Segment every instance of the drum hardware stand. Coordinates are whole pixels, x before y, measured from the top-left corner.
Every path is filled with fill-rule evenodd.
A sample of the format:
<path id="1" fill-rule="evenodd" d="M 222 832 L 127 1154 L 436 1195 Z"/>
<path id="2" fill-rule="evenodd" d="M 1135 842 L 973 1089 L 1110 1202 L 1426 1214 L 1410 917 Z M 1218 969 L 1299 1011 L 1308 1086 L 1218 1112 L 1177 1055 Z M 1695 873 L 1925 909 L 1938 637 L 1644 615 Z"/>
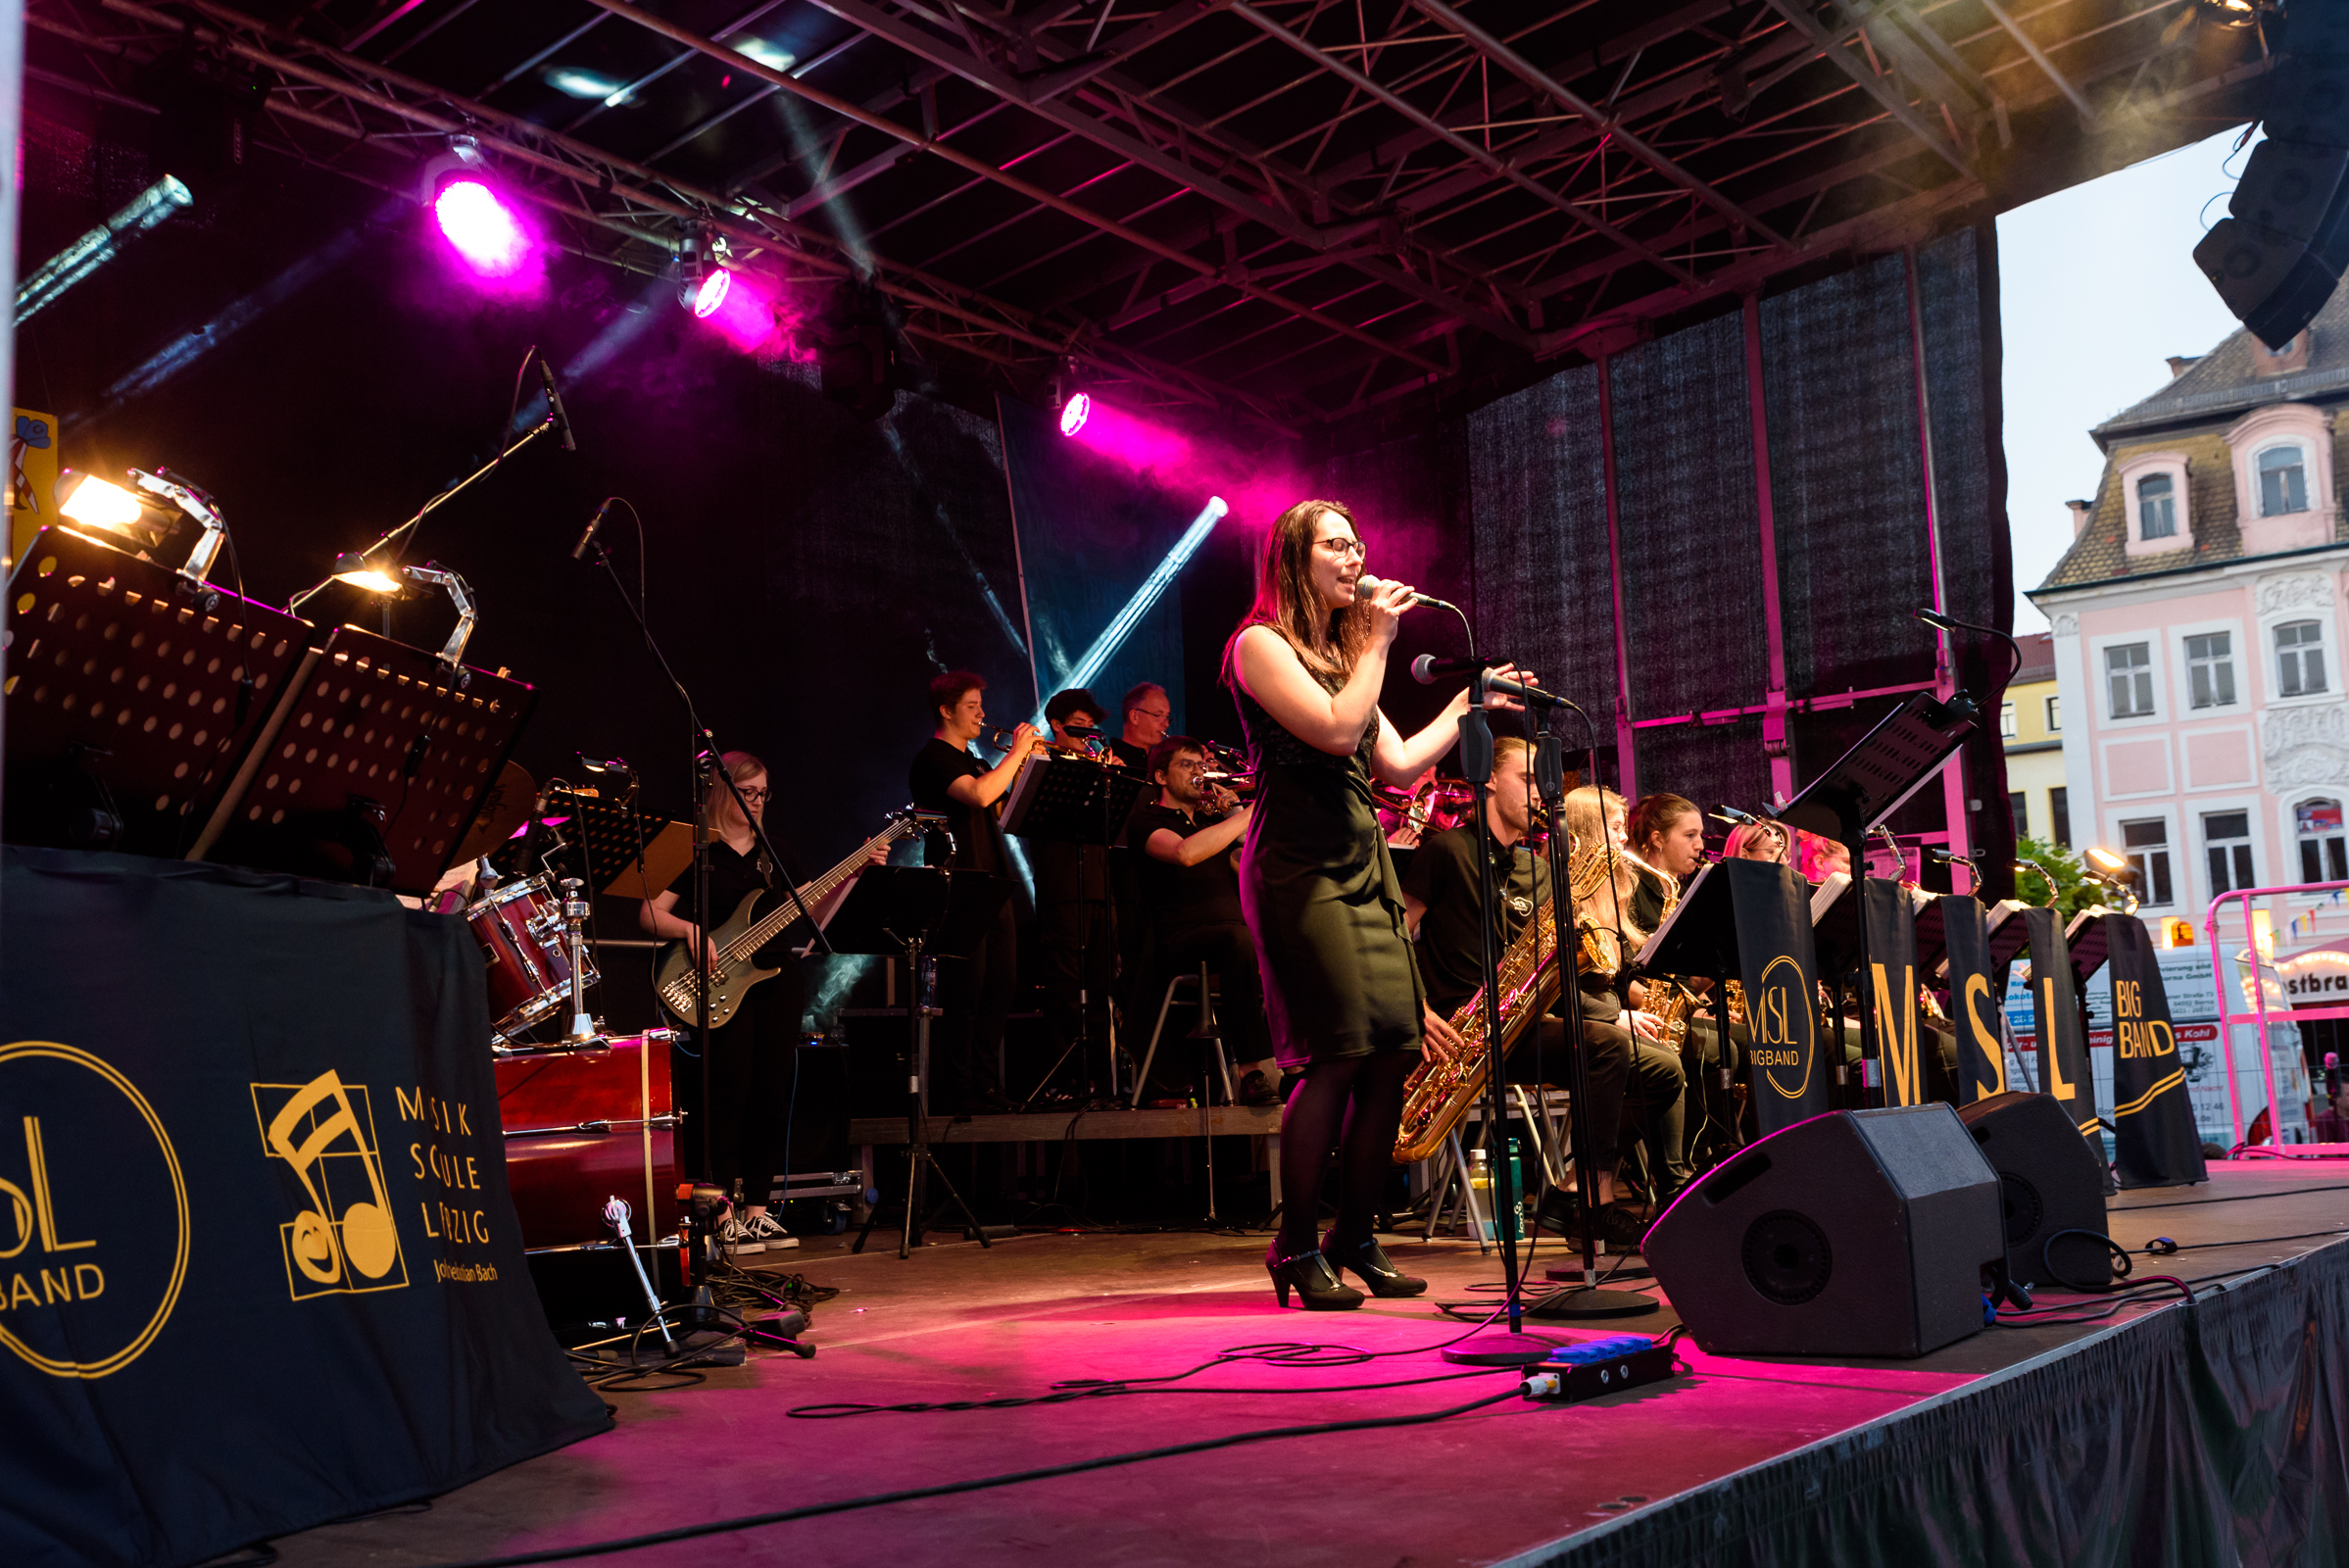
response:
<path id="1" fill-rule="evenodd" d="M 989 1235 L 932 1152 L 927 1141 L 925 1080 L 929 1054 L 930 1021 L 937 1009 L 928 1005 L 923 965 L 924 933 L 899 937 L 906 958 L 908 979 L 908 1043 L 906 1186 L 900 1250 L 900 1260 L 909 1257 L 918 1235 L 929 1227 L 922 1210 L 922 1192 L 925 1174 L 934 1178 L 943 1193 L 940 1207 L 948 1203 L 960 1210 L 969 1230 L 986 1250 L 993 1250 Z M 873 1206 L 851 1252 L 861 1253 L 879 1216 L 877 1205 Z"/>
<path id="2" fill-rule="evenodd" d="M 565 943 L 569 973 L 571 1015 L 563 1043 L 574 1047 L 609 1047 L 609 1038 L 602 1032 L 601 1021 L 587 1011 L 584 994 L 587 970 L 585 925 L 592 907 L 580 892 L 585 883 L 578 877 L 565 877 L 559 882 L 564 896 L 561 910 L 565 930 Z"/>
<path id="3" fill-rule="evenodd" d="M 625 1200 L 613 1195 L 608 1200 L 603 1211 L 604 1220 L 616 1231 L 619 1245 L 632 1265 L 652 1317 L 660 1329 L 663 1343 L 672 1357 L 676 1351 L 676 1346 L 666 1320 L 664 1307 L 651 1282 L 633 1243 L 630 1223 L 631 1209 Z"/>

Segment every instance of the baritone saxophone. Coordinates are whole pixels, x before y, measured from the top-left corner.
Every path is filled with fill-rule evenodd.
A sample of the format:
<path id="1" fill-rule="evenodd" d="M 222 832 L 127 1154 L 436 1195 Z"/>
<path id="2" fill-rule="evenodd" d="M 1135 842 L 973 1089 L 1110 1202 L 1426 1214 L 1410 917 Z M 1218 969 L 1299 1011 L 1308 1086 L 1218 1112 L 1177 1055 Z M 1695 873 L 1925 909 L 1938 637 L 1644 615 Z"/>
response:
<path id="1" fill-rule="evenodd" d="M 1426 1058 L 1406 1082 L 1406 1099 L 1393 1155 L 1396 1164 L 1409 1164 L 1430 1157 L 1445 1141 L 1485 1089 L 1490 1056 L 1485 1036 L 1484 992 L 1480 989 L 1447 1019 L 1466 1047 L 1448 1062 Z M 1499 1050 L 1503 1057 L 1528 1026 L 1557 1001 L 1561 990 L 1554 900 L 1545 901 L 1503 954 L 1498 964 Z"/>

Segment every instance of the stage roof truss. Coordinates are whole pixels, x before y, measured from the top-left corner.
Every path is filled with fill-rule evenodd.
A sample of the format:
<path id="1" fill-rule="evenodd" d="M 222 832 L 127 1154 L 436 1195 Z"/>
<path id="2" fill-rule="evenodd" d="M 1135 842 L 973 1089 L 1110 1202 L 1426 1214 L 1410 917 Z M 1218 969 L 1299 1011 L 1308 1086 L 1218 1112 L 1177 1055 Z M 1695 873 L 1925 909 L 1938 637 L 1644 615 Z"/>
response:
<path id="1" fill-rule="evenodd" d="M 1066 368 L 1112 396 L 1225 415 L 1289 432 L 1489 369 L 1635 342 L 1654 321 L 1844 253 L 1895 247 L 2048 185 L 2047 165 L 2117 165 L 2240 120 L 2243 83 L 2268 67 L 2255 36 L 2202 24 L 2191 0 L 578 0 L 511 9 L 462 0 L 312 0 L 271 21 L 208 0 L 164 10 L 135 0 L 32 0 L 32 81 L 134 105 L 137 67 L 188 46 L 250 72 L 267 87 L 267 146 L 395 193 L 454 135 L 468 135 L 573 251 L 642 273 L 663 270 L 695 227 L 725 235 L 737 261 L 794 284 L 871 282 L 912 349 L 1030 395 Z"/>

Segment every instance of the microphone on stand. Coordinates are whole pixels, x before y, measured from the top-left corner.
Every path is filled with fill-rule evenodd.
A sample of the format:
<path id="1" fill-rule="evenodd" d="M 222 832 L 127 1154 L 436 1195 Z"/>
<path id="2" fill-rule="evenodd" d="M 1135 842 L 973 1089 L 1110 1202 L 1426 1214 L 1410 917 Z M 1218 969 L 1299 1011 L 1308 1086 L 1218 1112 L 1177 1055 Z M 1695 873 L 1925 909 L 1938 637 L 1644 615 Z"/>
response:
<path id="1" fill-rule="evenodd" d="M 617 498 L 608 498 L 599 508 L 587 525 L 571 553 L 571 559 L 578 561 L 582 560 Z"/>
<path id="2" fill-rule="evenodd" d="M 563 448 L 566 451 L 576 451 L 570 422 L 562 403 L 551 368 L 542 354 L 537 361 L 540 375 L 550 406 L 550 411 L 558 426 Z"/>
<path id="3" fill-rule="evenodd" d="M 1762 819 L 1751 813 L 1730 805 L 1723 804 L 1717 807 L 1713 813 L 1719 819 L 1740 826 L 1758 826 L 1763 825 Z"/>
<path id="4" fill-rule="evenodd" d="M 1450 675 L 1475 674 L 1497 667 L 1491 661 L 1463 658 L 1441 658 L 1431 655 L 1421 655 L 1413 661 L 1410 669 L 1413 678 L 1422 684 L 1429 684 Z M 1530 705 L 1547 707 L 1572 707 L 1566 700 L 1531 684 L 1488 673 L 1483 679 L 1486 690 L 1519 698 Z"/>
<path id="5" fill-rule="evenodd" d="M 1392 585 L 1389 581 L 1364 573 L 1356 579 L 1355 588 L 1357 599 L 1377 594 Z M 1447 610 L 1459 614 L 1458 607 L 1441 599 L 1414 591 L 1408 595 L 1410 603 L 1418 606 Z"/>

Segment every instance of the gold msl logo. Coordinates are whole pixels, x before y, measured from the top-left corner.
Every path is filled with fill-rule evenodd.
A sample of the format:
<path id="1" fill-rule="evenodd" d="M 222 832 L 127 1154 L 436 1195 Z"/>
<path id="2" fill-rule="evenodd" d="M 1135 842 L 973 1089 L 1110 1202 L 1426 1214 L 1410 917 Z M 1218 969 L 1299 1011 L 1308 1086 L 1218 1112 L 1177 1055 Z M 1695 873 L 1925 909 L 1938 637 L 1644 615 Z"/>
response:
<path id="1" fill-rule="evenodd" d="M 1765 968 L 1751 1000 L 1749 1023 L 1752 1031 L 1751 1059 L 1773 1091 L 1786 1100 L 1801 1100 L 1807 1091 L 1816 1058 L 1816 1031 L 1809 991 L 1800 963 L 1789 954 L 1774 957 Z M 1789 1082 L 1783 1074 L 1797 1067 L 1800 1075 Z"/>
<path id="2" fill-rule="evenodd" d="M 24 1161 L 16 1162 L 15 1138 L 0 1136 L 0 1344 L 28 1364 L 54 1376 L 96 1380 L 126 1367 L 154 1343 L 172 1313 L 189 1265 L 190 1226 L 186 1186 L 171 1141 L 155 1109 L 125 1076 L 88 1052 L 54 1042 L 23 1041 L 0 1047 L 0 1126 L 21 1133 Z M 136 1249 L 100 1241 L 105 1216 L 132 1211 L 144 1222 L 165 1209 L 161 1199 L 168 1188 L 172 1226 L 170 1250 L 161 1252 L 144 1235 Z"/>
<path id="3" fill-rule="evenodd" d="M 410 1284 L 392 1216 L 367 1091 L 364 1085 L 345 1085 L 332 1068 L 304 1085 L 252 1083 L 250 1091 L 267 1156 L 283 1161 L 300 1185 L 295 1218 L 279 1227 L 289 1292 L 293 1299 L 399 1289 Z"/>

